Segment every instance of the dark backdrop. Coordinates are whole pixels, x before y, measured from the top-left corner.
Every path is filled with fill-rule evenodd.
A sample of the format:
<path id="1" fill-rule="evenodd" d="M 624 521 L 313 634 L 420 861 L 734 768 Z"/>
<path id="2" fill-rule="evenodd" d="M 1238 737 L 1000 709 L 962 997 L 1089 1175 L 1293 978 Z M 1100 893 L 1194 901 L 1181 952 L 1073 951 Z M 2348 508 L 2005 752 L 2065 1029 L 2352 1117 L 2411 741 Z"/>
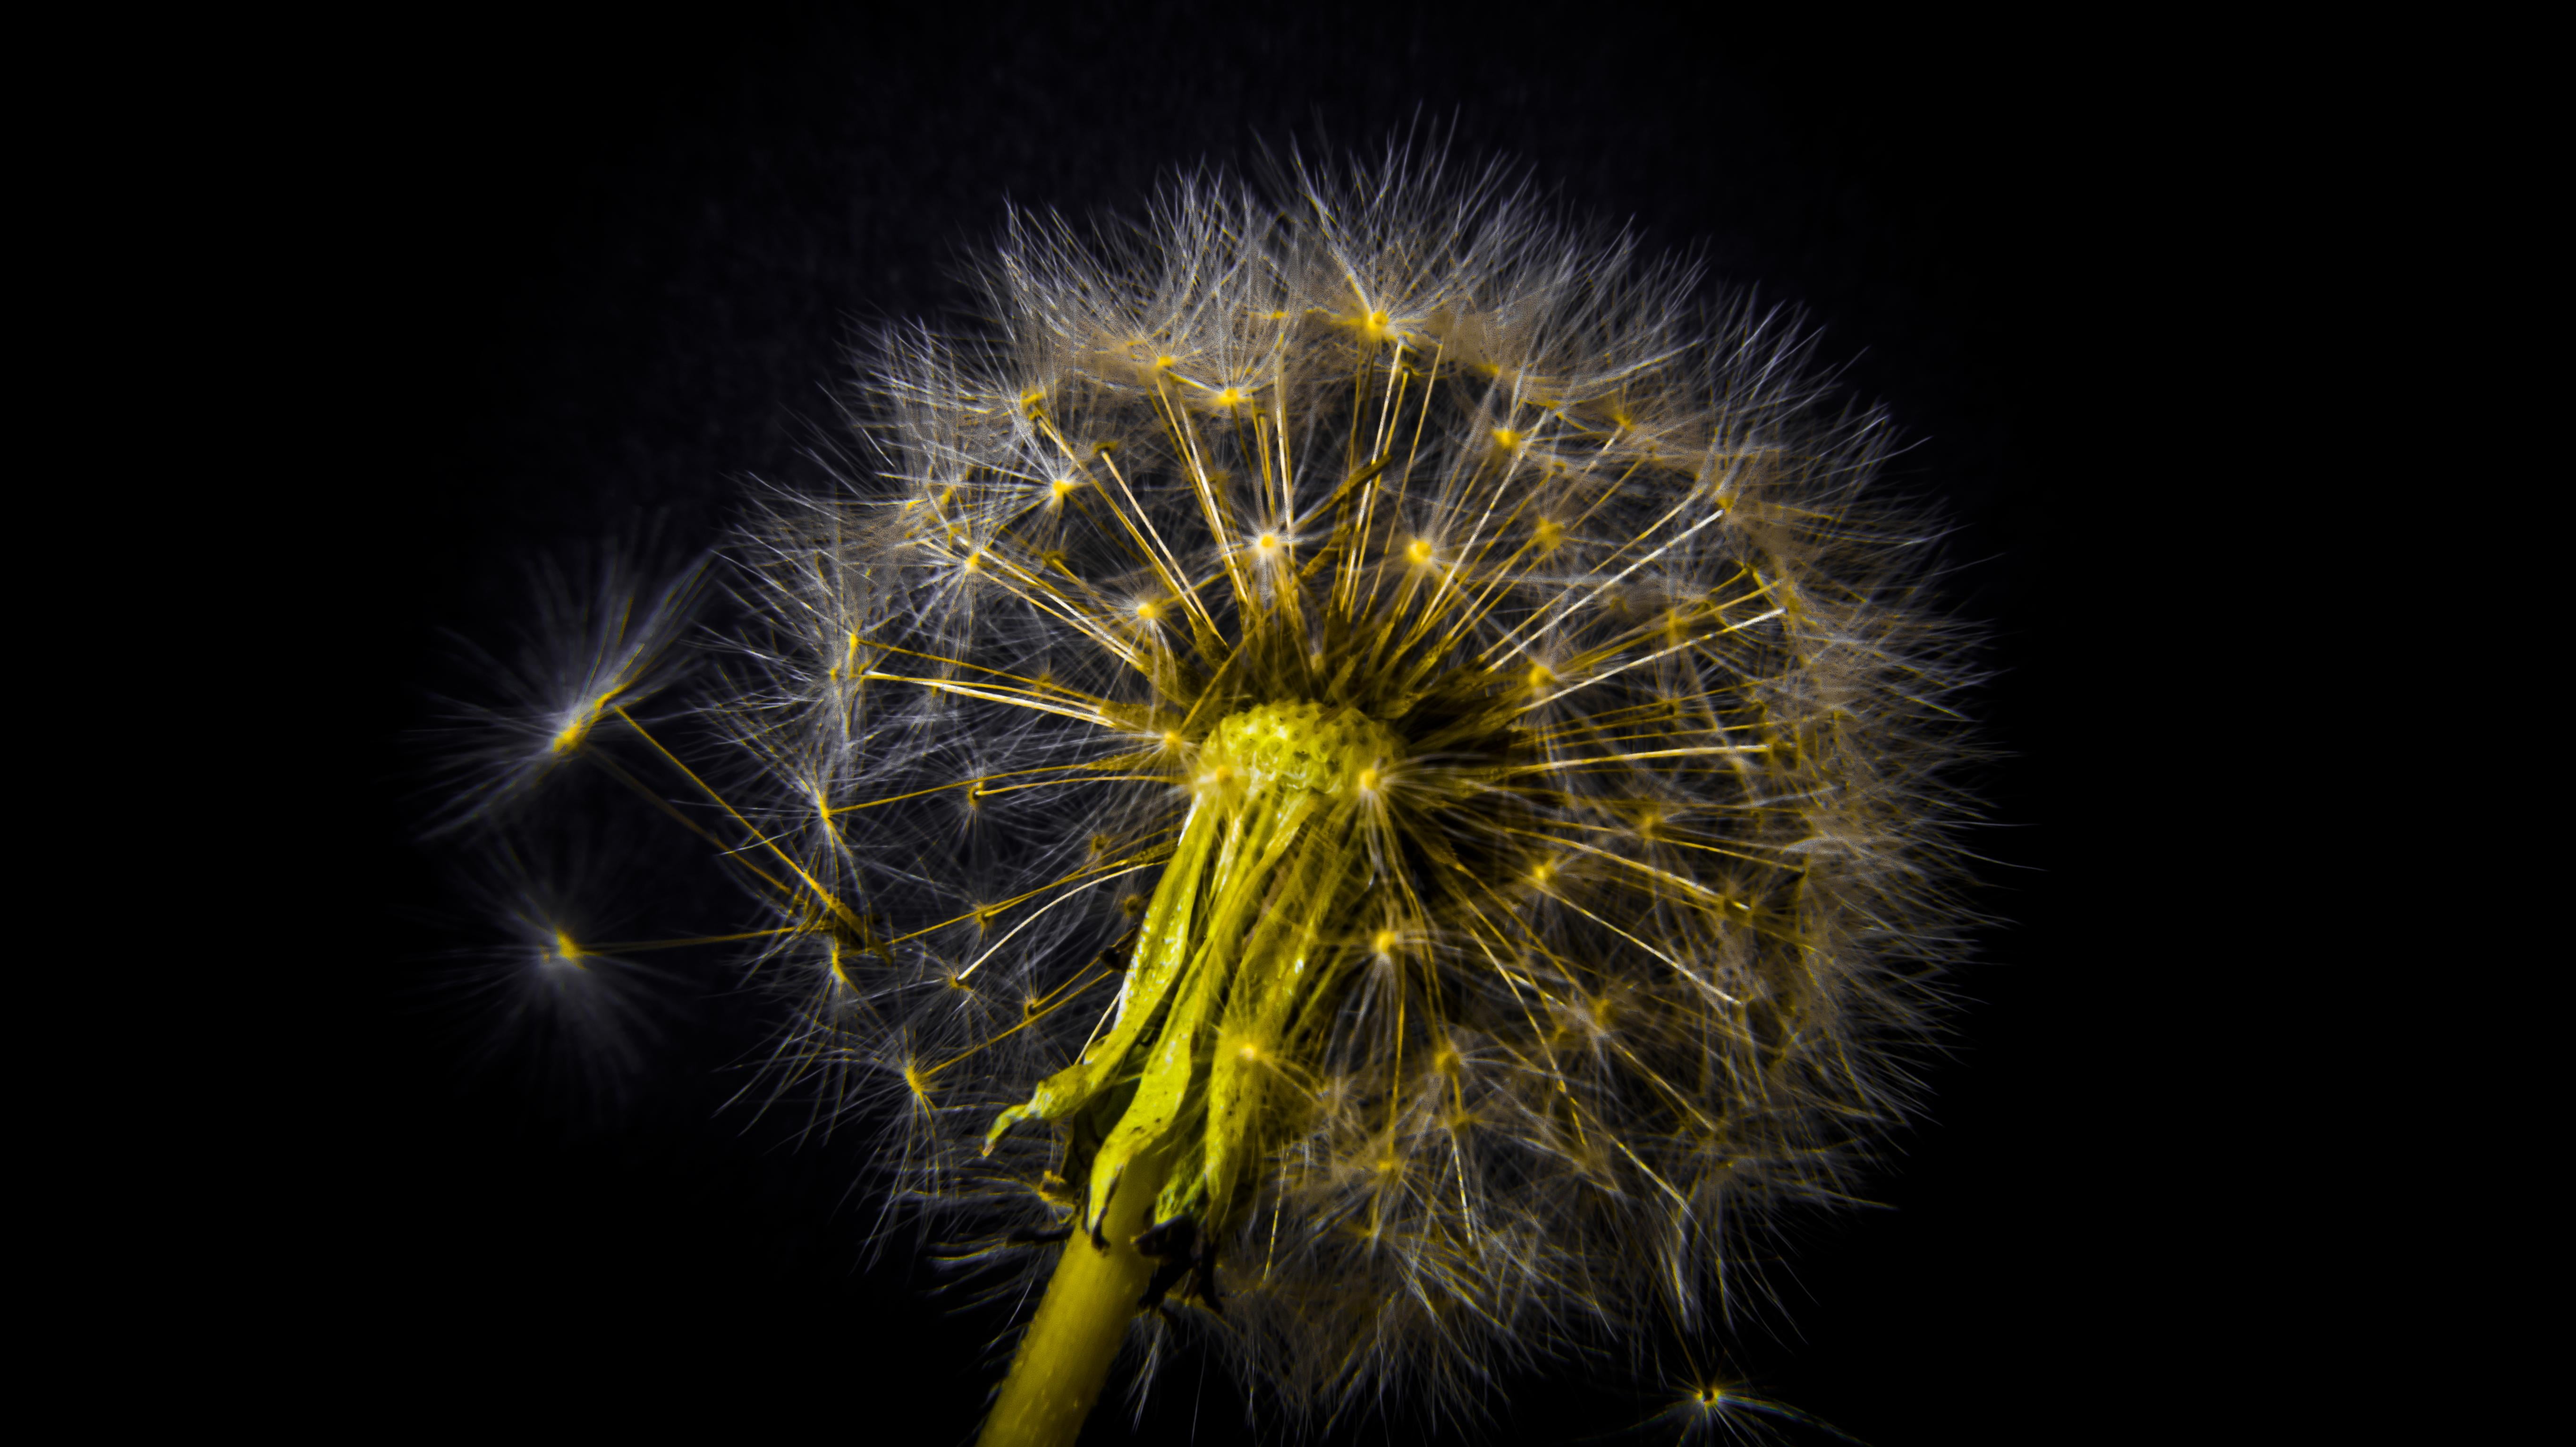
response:
<path id="1" fill-rule="evenodd" d="M 2123 165 L 2091 91 L 2110 77 L 2078 47 L 2035 69 L 2000 37 L 1824 25 L 1803 38 L 1747 33 L 1704 14 L 1597 5 L 1526 23 L 1307 7 L 1246 21 L 1212 6 L 717 22 L 441 25 L 355 40 L 333 101 L 310 117 L 333 369 L 365 434 L 347 453 L 346 493 L 395 523 L 337 562 L 374 605 L 330 622 L 371 662 L 338 691 L 383 780 L 412 782 L 436 692 L 475 690 L 441 629 L 496 646 L 524 619 L 527 563 L 617 532 L 709 538 L 748 477 L 796 480 L 860 324 L 964 309 L 953 262 L 995 233 L 1003 205 L 1130 209 L 1169 167 L 1253 159 L 1259 143 L 1367 147 L 1418 121 L 1468 156 L 1521 159 L 1573 209 L 1629 220 L 1658 247 L 1701 246 L 1716 275 L 1807 309 L 1858 395 L 1884 401 L 1918 445 L 1894 470 L 1956 520 L 1954 605 L 1994 628 L 1995 816 L 1986 960 L 1963 973 L 1959 1043 L 1875 1208 L 1797 1224 L 1780 1280 L 1791 1308 L 1729 1344 L 1728 1361 L 1762 1388 L 1872 1443 L 2083 1440 L 2134 1412 L 2132 1200 L 2111 1168 L 2114 993 L 2065 933 L 2080 890 L 2057 709 L 2076 622 L 2052 580 L 2083 522 L 2105 315 L 2119 310 L 2120 243 L 2096 201 Z M 794 1142 L 791 1122 L 723 1108 L 765 1011 L 709 959 L 679 984 L 648 1074 L 613 1108 L 570 1105 L 509 1066 L 466 1068 L 437 979 L 478 928 L 444 857 L 413 845 L 424 796 L 370 788 L 338 805 L 368 818 L 364 845 L 326 862 L 351 878 L 326 1001 L 351 1057 L 286 1095 L 283 1139 L 322 1182 L 287 1214 L 323 1285 L 316 1322 L 338 1385 L 433 1416 L 499 1423 L 715 1406 L 746 1428 L 828 1410 L 859 1440 L 959 1441 L 977 1420 L 994 1321 L 943 1305 L 905 1252 L 865 1262 L 869 1209 L 847 1194 L 864 1139 Z M 1664 1404 L 1599 1364 L 1497 1384 L 1510 1403 L 1483 1440 L 1569 1443 L 1616 1431 Z M 1241 1418 L 1231 1392 L 1184 1363 L 1147 1419 L 1145 1441 L 1233 1440 Z"/>

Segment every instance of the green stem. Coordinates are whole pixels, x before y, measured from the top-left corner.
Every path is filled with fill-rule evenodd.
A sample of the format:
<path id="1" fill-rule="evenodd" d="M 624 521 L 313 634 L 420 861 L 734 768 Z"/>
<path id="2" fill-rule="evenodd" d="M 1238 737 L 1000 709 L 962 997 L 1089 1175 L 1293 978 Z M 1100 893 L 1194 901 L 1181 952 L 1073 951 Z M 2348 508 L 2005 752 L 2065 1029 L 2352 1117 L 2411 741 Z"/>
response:
<path id="1" fill-rule="evenodd" d="M 1101 1216 L 1100 1233 L 1105 1249 L 1078 1227 L 1066 1241 L 1043 1300 L 1022 1341 L 978 1441 L 978 1447 L 1071 1447 L 1101 1390 L 1149 1281 L 1153 1264 L 1137 1252 L 1132 1241 L 1145 1227 L 1168 1164 L 1158 1151 L 1132 1162 Z"/>

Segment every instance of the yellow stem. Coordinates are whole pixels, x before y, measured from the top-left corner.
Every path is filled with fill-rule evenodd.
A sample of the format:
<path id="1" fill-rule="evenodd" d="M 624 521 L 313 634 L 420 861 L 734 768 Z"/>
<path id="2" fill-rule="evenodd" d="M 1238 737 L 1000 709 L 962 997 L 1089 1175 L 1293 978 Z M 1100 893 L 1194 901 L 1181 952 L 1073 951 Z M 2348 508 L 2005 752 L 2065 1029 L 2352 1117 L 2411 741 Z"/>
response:
<path id="1" fill-rule="evenodd" d="M 1154 1268 L 1133 1246 L 1137 1235 L 1159 1222 L 1196 1221 L 1202 1231 L 1222 1230 L 1236 1203 L 1239 1180 L 1272 1136 L 1262 1111 L 1265 1083 L 1308 996 L 1328 990 L 1341 962 L 1310 957 L 1361 856 L 1356 832 L 1377 780 L 1396 760 L 1395 742 L 1381 724 L 1352 710 L 1281 700 L 1226 716 L 1205 747 L 1190 816 L 1147 910 L 1110 1033 L 1086 1046 L 1081 1059 L 1037 1085 L 1028 1102 L 1000 1112 L 986 1136 L 987 1153 L 1021 1120 L 1063 1122 L 1098 1103 L 1115 1079 L 1135 1082 L 1114 1124 L 1095 1142 L 1071 1235 L 979 1439 L 980 1447 L 1072 1447 L 1113 1363 Z"/>
<path id="2" fill-rule="evenodd" d="M 1102 1250 L 1078 1224 L 1064 1245 L 1046 1293 L 1022 1341 L 978 1441 L 978 1447 L 1072 1447 L 1110 1371 L 1150 1277 L 1153 1264 L 1137 1252 L 1132 1241 L 1145 1227 L 1169 1163 L 1159 1151 L 1131 1162 L 1101 1216 Z"/>

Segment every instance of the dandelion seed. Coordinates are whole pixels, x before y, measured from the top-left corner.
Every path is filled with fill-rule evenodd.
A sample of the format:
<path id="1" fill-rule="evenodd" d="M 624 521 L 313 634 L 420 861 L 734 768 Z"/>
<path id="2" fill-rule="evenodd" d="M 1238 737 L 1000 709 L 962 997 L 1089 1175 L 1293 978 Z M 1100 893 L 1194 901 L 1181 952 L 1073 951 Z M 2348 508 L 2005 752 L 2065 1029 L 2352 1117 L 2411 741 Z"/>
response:
<path id="1" fill-rule="evenodd" d="M 439 1003 L 473 1039 L 469 1054 L 480 1067 L 509 1069 L 554 1109 L 578 1121 L 602 1120 L 614 1111 L 641 1070 L 671 1008 L 666 974 L 640 961 L 639 955 L 663 944 L 610 933 L 617 924 L 581 904 L 610 865 L 581 831 L 544 831 L 537 842 L 491 837 L 478 841 L 477 871 L 469 890 L 484 917 L 499 927 L 489 945 L 459 952 L 436 978 Z"/>
<path id="2" fill-rule="evenodd" d="M 503 696 L 498 705 L 461 706 L 446 736 L 460 744 L 447 760 L 453 788 L 435 827 L 445 833 L 486 822 L 524 797 L 538 782 L 584 753 L 616 707 L 637 707 L 679 679 L 671 656 L 696 593 L 700 574 L 693 568 L 668 587 L 649 593 L 637 586 L 619 563 L 596 564 L 585 581 L 550 568 L 537 574 L 536 609 L 516 660 L 506 665 L 485 656 L 478 660 Z"/>

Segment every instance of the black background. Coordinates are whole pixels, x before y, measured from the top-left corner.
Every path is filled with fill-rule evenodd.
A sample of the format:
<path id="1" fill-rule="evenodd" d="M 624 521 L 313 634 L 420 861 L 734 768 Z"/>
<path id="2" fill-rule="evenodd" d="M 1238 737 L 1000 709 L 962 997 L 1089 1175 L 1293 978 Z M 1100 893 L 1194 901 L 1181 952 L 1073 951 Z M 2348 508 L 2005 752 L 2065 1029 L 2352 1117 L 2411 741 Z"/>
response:
<path id="1" fill-rule="evenodd" d="M 2009 919 L 1963 976 L 1958 1042 L 1873 1209 L 1795 1225 L 1774 1312 L 1724 1348 L 1755 1385 L 1872 1443 L 2085 1440 L 2133 1410 L 2135 1336 L 2156 1293 L 2137 1267 L 2138 1191 L 2113 1160 L 2124 1125 L 2117 990 L 2067 933 L 2089 886 L 2067 747 L 2066 678 L 2084 622 L 2060 580 L 2089 523 L 2098 392 L 2109 386 L 2130 243 L 2101 197 L 2137 179 L 2109 99 L 2120 78 L 2080 45 L 2035 63 L 2019 38 L 1822 26 L 1806 37 L 1749 34 L 1703 15 L 1600 6 L 1527 22 L 1311 8 L 1252 20 L 1197 6 L 1129 10 L 808 16 L 661 28 L 619 22 L 388 31 L 312 117 L 330 368 L 365 425 L 349 486 L 399 524 L 341 563 L 373 606 L 332 622 L 374 661 L 337 690 L 380 782 L 342 803 L 368 820 L 363 845 L 325 864 L 350 876 L 327 991 L 332 1084 L 279 1087 L 279 1139 L 318 1182 L 280 1224 L 318 1273 L 315 1322 L 337 1385 L 433 1418 L 494 1424 L 713 1409 L 746 1425 L 828 1411 L 861 1441 L 962 1441 L 977 1421 L 995 1322 L 949 1308 L 905 1250 L 865 1263 L 870 1210 L 848 1193 L 865 1140 L 792 1141 L 794 1122 L 723 1109 L 766 1008 L 708 959 L 678 988 L 650 1073 L 612 1110 L 585 1108 L 504 1069 L 466 1069 L 437 985 L 446 953 L 476 938 L 447 854 L 415 845 L 433 695 L 475 691 L 442 629 L 497 648 L 524 619 L 527 564 L 652 520 L 664 539 L 711 539 L 747 478 L 802 479 L 859 325 L 969 308 L 955 263 L 993 236 L 1008 201 L 1075 212 L 1130 209 L 1174 166 L 1253 161 L 1259 144 L 1373 148 L 1409 124 L 1449 137 L 1458 156 L 1519 159 L 1572 210 L 1628 220 L 1657 248 L 1701 246 L 1716 276 L 1806 309 L 1858 395 L 1885 402 L 1917 445 L 1893 472 L 1955 520 L 1953 605 L 1992 627 L 1993 808 L 1986 908 Z M 1616 1432 L 1664 1404 L 1601 1363 L 1497 1382 L 1497 1417 L 1443 1440 L 1560 1443 Z M 1235 1440 L 1239 1402 L 1191 1362 L 1169 1376 L 1140 1440 Z M 1104 1408 L 1085 1440 L 1123 1441 L 1124 1419 Z M 1405 1418 L 1348 1439 L 1412 1440 Z"/>

